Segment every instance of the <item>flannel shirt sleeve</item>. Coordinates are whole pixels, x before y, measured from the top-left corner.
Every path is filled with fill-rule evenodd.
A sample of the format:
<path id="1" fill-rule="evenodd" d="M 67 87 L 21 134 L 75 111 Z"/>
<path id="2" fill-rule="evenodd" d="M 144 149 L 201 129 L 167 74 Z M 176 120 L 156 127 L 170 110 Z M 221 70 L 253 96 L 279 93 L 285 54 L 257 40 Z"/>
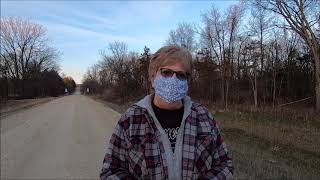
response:
<path id="1" fill-rule="evenodd" d="M 128 166 L 127 155 L 127 144 L 126 140 L 125 131 L 123 127 L 123 122 L 129 123 L 128 122 L 125 115 L 123 115 L 116 126 L 112 135 L 110 139 L 109 145 L 103 161 L 103 165 L 101 170 L 100 175 L 101 180 L 108 180 L 106 179 L 118 180 L 122 179 L 129 180 L 135 179 L 133 175 L 130 174 Z"/>
<path id="2" fill-rule="evenodd" d="M 228 152 L 228 150 L 222 136 L 221 132 L 217 123 L 210 112 L 208 110 L 208 115 L 209 119 L 212 123 L 213 129 L 212 128 L 212 133 L 216 136 L 215 147 L 216 147 L 213 156 L 213 162 L 211 168 L 206 174 L 206 178 L 214 180 L 231 179 L 232 179 L 233 175 L 233 169 L 232 160 Z"/>

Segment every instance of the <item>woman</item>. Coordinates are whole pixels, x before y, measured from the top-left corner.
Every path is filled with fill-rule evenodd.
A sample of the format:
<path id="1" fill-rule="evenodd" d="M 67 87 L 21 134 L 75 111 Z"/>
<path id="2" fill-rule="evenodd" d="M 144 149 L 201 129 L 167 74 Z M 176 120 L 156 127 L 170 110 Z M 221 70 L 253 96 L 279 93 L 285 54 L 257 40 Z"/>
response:
<path id="1" fill-rule="evenodd" d="M 161 48 L 155 53 L 150 61 L 149 70 L 149 78 L 156 93 L 147 96 L 130 107 L 122 116 L 118 123 L 110 140 L 109 146 L 103 162 L 103 166 L 100 175 L 100 179 L 167 179 L 171 180 L 190 179 L 228 179 L 232 177 L 233 171 L 232 162 L 218 127 L 210 112 L 202 105 L 191 101 L 190 97 L 186 96 L 188 89 L 188 78 L 191 72 L 191 64 L 192 56 L 187 50 L 173 46 L 167 46 Z"/>

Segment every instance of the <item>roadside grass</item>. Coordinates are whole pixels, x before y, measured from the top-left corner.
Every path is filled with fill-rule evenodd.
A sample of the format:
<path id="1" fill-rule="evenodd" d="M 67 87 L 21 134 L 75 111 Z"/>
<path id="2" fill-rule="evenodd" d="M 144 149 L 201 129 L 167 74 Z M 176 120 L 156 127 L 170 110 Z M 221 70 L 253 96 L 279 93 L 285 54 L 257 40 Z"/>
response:
<path id="1" fill-rule="evenodd" d="M 255 113 L 243 112 L 223 112 L 221 113 L 217 113 L 214 115 L 218 122 L 225 128 L 233 128 L 242 130 L 249 134 L 275 142 L 286 145 L 290 145 L 307 151 L 320 153 L 320 128 L 318 123 L 305 121 L 280 119 L 273 118 L 268 115 Z"/>
<path id="2" fill-rule="evenodd" d="M 320 144 L 319 142 L 320 132 L 318 127 L 312 126 L 312 123 L 302 122 L 291 122 L 284 119 L 275 119 L 266 114 L 235 112 L 219 112 L 214 115 L 221 128 L 229 150 L 232 156 L 235 169 L 235 179 L 320 179 Z"/>
<path id="3" fill-rule="evenodd" d="M 295 179 L 299 180 L 304 179 L 312 180 L 320 179 L 320 122 L 302 119 L 295 120 L 283 118 L 277 118 L 267 113 L 230 111 L 218 112 L 213 114 L 221 129 L 227 145 L 233 159 L 234 169 L 234 179 Z M 120 104 L 113 102 L 108 102 L 104 101 L 105 104 L 121 114 L 125 112 L 132 103 Z M 213 108 L 210 112 L 215 112 Z"/>

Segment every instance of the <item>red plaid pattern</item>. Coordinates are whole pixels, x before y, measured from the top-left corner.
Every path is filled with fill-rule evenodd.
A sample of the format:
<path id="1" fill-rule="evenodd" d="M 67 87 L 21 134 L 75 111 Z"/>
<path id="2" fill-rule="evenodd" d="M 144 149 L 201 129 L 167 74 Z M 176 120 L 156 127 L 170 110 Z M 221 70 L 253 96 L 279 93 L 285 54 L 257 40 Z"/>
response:
<path id="1" fill-rule="evenodd" d="M 152 118 L 149 114 L 147 110 L 134 104 L 124 113 L 118 123 L 110 140 L 106 154 L 103 161 L 103 166 L 100 175 L 100 179 L 168 179 L 168 168 L 164 153 L 164 146 L 160 139 L 160 134 Z M 192 103 L 190 114 L 187 117 L 185 122 L 183 143 L 182 150 L 182 179 L 196 179 L 200 178 L 215 179 L 228 179 L 232 177 L 233 171 L 232 161 L 228 154 L 228 151 L 222 137 L 218 126 L 211 114 L 205 107 L 197 103 Z"/>

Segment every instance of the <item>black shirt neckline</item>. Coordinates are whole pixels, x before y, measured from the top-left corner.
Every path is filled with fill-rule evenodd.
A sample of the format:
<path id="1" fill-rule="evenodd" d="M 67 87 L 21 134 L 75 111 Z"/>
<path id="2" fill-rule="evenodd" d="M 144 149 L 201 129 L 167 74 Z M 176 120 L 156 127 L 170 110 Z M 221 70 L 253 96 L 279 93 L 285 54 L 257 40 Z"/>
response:
<path id="1" fill-rule="evenodd" d="M 174 153 L 176 139 L 180 128 L 184 112 L 184 104 L 178 109 L 164 109 L 159 107 L 154 104 L 154 96 L 153 96 L 151 104 L 155 115 L 166 134 L 171 144 L 171 146 Z"/>
<path id="2" fill-rule="evenodd" d="M 184 109 L 183 99 L 182 102 L 182 106 L 180 108 L 176 109 L 167 109 L 161 108 L 154 104 L 154 95 L 153 95 L 151 104 L 154 111 L 169 113 L 178 112 L 185 110 Z"/>

